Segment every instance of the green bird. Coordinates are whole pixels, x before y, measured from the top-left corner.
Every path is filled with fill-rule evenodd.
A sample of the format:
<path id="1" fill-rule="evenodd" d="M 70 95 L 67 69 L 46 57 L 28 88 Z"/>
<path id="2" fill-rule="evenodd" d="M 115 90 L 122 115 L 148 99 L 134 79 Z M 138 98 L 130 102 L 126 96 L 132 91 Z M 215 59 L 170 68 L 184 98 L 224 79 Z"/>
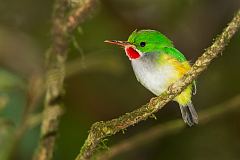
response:
<path id="1" fill-rule="evenodd" d="M 146 30 L 134 31 L 129 37 L 127 41 L 107 40 L 105 42 L 121 46 L 124 48 L 126 54 L 131 62 L 135 75 L 137 79 L 143 86 L 149 90 L 154 94 L 158 96 L 162 93 L 167 90 L 170 85 L 181 78 L 185 73 L 189 71 L 191 67 L 189 62 L 188 62 L 183 54 L 175 48 L 171 40 L 170 40 L 164 35 L 157 31 L 148 29 Z M 197 90 L 194 82 L 186 88 L 181 94 L 174 98 L 174 101 L 178 102 L 184 122 L 191 126 L 198 123 L 198 116 L 196 111 L 192 103 L 191 98 L 193 93 L 193 89 Z"/>

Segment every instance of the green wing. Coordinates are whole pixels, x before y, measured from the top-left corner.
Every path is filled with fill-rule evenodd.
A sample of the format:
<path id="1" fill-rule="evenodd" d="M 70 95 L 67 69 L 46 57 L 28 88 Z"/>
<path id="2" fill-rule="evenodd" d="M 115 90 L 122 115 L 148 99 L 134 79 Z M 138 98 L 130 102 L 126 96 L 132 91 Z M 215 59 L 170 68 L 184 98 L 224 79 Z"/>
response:
<path id="1" fill-rule="evenodd" d="M 185 62 L 186 60 L 185 56 L 179 51 L 175 48 L 173 47 L 164 47 L 162 50 L 164 53 L 169 55 L 175 58 L 180 62 Z"/>

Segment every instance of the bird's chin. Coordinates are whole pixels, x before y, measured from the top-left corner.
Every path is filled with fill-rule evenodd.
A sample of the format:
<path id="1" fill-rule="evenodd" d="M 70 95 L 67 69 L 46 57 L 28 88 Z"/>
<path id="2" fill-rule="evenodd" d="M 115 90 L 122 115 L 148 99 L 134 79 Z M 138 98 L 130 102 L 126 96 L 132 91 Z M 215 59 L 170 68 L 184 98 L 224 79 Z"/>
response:
<path id="1" fill-rule="evenodd" d="M 129 59 L 130 60 L 135 60 L 140 58 L 141 56 L 140 50 L 139 52 L 135 47 L 130 46 L 126 46 L 128 47 L 125 47 L 125 52 Z"/>

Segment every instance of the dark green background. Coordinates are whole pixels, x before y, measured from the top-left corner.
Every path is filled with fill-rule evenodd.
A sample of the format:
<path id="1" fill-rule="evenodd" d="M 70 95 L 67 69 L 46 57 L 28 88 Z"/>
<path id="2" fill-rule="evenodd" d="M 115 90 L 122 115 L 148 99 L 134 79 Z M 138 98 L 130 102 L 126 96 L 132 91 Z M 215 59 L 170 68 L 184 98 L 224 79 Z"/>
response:
<path id="1" fill-rule="evenodd" d="M 84 70 L 68 78 L 65 83 L 66 94 L 64 98 L 66 112 L 61 121 L 54 159 L 63 160 L 73 159 L 79 151 L 92 123 L 102 120 L 108 120 L 135 109 L 142 104 L 146 103 L 153 95 L 137 82 L 128 59 L 122 49 L 105 44 L 103 40 L 110 39 L 126 40 L 129 34 L 136 29 L 157 29 L 171 39 L 179 50 L 193 63 L 210 44 L 226 25 L 240 6 L 240 0 L 120 0 L 101 0 L 100 4 L 83 25 L 74 34 L 73 38 L 80 48 L 71 43 L 68 63 L 78 59 Z M 9 118 L 15 125 L 8 130 L 0 127 L 0 157 L 11 138 L 11 134 L 18 125 L 20 120 L 23 108 L 26 103 L 26 80 L 33 72 L 42 70 L 45 51 L 51 43 L 51 16 L 53 1 L 43 0 L 7 0 L 0 0 L 0 96 L 9 99 L 6 107 L 0 110 L 1 118 Z M 210 122 L 210 123 L 185 130 L 177 134 L 166 136 L 162 139 L 158 139 L 145 146 L 119 156 L 115 160 L 173 160 L 177 159 L 190 160 L 240 160 L 240 154 L 240 111 L 228 113 Z M 193 102 L 198 112 L 230 98 L 239 93 L 240 89 L 240 33 L 238 32 L 225 50 L 223 55 L 214 61 L 207 70 L 197 80 L 198 93 L 193 98 Z M 107 141 L 108 146 L 147 129 L 152 126 L 182 117 L 176 103 L 172 102 L 156 114 L 157 120 L 150 119 L 130 128 L 123 134 L 118 134 Z M 39 133 L 39 125 L 26 133 L 15 156 L 19 160 L 30 159 L 38 141 Z M 88 62 L 92 60 L 95 65 L 89 67 Z M 42 105 L 39 105 L 37 112 L 42 111 Z M 98 65 L 98 60 L 103 63 Z"/>

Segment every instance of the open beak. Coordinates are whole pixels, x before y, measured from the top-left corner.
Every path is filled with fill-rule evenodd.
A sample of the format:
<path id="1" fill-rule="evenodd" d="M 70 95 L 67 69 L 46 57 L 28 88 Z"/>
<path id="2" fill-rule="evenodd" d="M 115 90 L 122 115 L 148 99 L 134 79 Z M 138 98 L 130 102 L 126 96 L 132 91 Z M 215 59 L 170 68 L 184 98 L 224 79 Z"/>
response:
<path id="1" fill-rule="evenodd" d="M 132 44 L 126 41 L 110 40 L 105 40 L 104 42 L 116 45 L 123 46 L 124 47 L 128 45 L 130 45 Z"/>

